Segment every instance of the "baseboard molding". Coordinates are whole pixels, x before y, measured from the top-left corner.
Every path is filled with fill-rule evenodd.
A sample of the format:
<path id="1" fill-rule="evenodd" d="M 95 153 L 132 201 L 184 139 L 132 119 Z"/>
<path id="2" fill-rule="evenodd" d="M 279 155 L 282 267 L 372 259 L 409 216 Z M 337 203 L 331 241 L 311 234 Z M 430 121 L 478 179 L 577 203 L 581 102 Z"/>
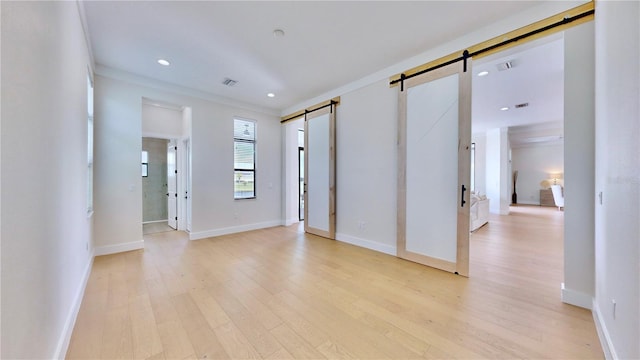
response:
<path id="1" fill-rule="evenodd" d="M 562 302 L 572 305 L 580 307 L 591 310 L 593 303 L 593 299 L 590 295 L 573 290 L 566 288 L 564 282 L 561 285 L 561 298 Z"/>
<path id="2" fill-rule="evenodd" d="M 79 287 L 77 291 L 71 308 L 68 315 L 54 354 L 53 359 L 65 359 L 75 324 L 80 308 L 91 271 L 95 254 L 91 254 L 89 261 L 86 267 Z"/>
<path id="3" fill-rule="evenodd" d="M 336 233 L 336 240 L 357 246 L 384 253 L 389 255 L 396 256 L 396 247 L 391 245 L 383 244 L 369 240 L 364 239 L 341 233 Z"/>
<path id="4" fill-rule="evenodd" d="M 144 220 L 142 224 L 145 225 L 143 224 L 157 223 L 164 222 L 168 222 L 168 219 L 163 219 L 165 220 L 160 220 L 148 221 L 145 222 Z"/>
<path id="5" fill-rule="evenodd" d="M 242 225 L 230 227 L 215 229 L 197 232 L 193 232 L 189 233 L 189 240 L 198 240 L 213 237 L 243 232 L 278 226 L 284 225 L 281 220 L 273 220 L 275 221 L 270 221 L 258 223 Z"/>
<path id="6" fill-rule="evenodd" d="M 297 218 L 294 218 L 290 219 L 286 219 L 284 223 L 284 226 L 288 226 L 292 225 L 296 223 L 298 223 L 301 221 Z"/>
<path id="7" fill-rule="evenodd" d="M 144 240 L 137 241 L 126 243 L 110 245 L 96 247 L 95 252 L 95 256 L 107 255 L 129 251 L 136 250 L 144 248 Z"/>
<path id="8" fill-rule="evenodd" d="M 520 201 L 516 204 L 510 204 L 510 206 L 516 205 L 531 205 L 540 206 L 540 204 L 539 202 L 531 201 Z"/>
<path id="9" fill-rule="evenodd" d="M 598 336 L 606 359 L 611 360 L 619 359 L 616 353 L 609 333 L 602 317 L 599 305 L 594 297 L 592 304 L 592 313 Z"/>

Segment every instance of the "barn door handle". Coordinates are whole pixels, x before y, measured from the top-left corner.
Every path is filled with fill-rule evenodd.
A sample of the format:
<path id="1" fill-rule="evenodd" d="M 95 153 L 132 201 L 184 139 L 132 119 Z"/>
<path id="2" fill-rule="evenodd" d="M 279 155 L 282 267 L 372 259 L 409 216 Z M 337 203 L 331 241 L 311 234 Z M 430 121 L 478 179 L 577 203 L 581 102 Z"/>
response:
<path id="1" fill-rule="evenodd" d="M 462 184 L 461 189 L 461 207 L 464 207 L 464 204 L 467 202 L 464 199 L 464 194 L 467 189 L 465 188 L 464 184 Z"/>

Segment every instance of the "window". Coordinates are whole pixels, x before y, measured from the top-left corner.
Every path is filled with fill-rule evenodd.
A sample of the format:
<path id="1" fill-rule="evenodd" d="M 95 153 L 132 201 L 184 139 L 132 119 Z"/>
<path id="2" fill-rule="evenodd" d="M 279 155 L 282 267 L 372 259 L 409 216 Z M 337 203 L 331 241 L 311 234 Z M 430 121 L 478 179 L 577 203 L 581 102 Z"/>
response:
<path id="1" fill-rule="evenodd" d="M 87 214 L 91 214 L 93 211 L 93 163 L 94 131 L 93 106 L 93 86 L 90 73 L 88 73 L 87 78 Z"/>
<path id="2" fill-rule="evenodd" d="M 148 152 L 146 151 L 142 151 L 141 157 L 142 167 L 142 177 L 148 177 Z"/>
<path id="3" fill-rule="evenodd" d="M 234 199 L 247 199 L 256 198 L 256 180 L 255 167 L 256 137 L 255 135 L 256 125 L 255 121 L 250 120 L 234 119 Z"/>

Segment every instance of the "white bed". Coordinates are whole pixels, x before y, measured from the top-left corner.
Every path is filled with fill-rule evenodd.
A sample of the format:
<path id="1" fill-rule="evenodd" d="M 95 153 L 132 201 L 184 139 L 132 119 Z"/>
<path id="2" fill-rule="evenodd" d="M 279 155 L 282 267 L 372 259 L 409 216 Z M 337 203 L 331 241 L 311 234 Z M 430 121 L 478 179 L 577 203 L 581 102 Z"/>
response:
<path id="1" fill-rule="evenodd" d="M 484 195 L 478 195 L 472 193 L 470 199 L 471 204 L 470 213 L 470 231 L 474 231 L 481 227 L 488 222 L 489 214 L 489 199 Z"/>

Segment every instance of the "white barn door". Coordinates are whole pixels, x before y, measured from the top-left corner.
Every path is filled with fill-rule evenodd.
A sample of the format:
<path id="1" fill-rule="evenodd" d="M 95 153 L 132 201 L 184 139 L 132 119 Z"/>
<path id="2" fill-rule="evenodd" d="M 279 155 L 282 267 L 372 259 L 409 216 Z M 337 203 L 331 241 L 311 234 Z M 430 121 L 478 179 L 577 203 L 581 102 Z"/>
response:
<path id="1" fill-rule="evenodd" d="M 468 277 L 469 242 L 470 147 L 471 143 L 471 81 L 470 58 L 464 71 L 463 61 L 405 80 L 399 93 L 398 218 L 397 252 L 399 257 Z"/>
<path id="2" fill-rule="evenodd" d="M 332 102 L 330 105 L 321 109 L 305 114 L 305 141 L 304 164 L 305 168 L 304 187 L 304 223 L 305 231 L 314 234 L 332 239 L 335 239 L 336 218 L 335 213 L 335 134 L 336 106 Z"/>

